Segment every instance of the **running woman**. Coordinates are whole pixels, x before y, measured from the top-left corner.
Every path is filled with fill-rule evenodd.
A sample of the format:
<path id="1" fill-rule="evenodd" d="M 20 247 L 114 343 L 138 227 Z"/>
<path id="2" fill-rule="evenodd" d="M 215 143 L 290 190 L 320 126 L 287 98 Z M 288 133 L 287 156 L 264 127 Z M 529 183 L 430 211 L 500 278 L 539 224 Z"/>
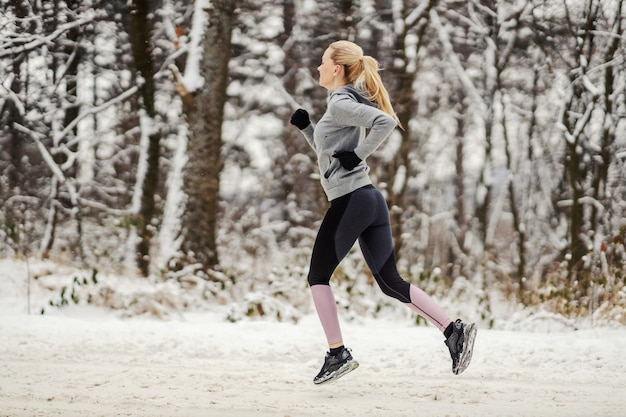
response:
<path id="1" fill-rule="evenodd" d="M 451 356 L 453 374 L 461 374 L 470 363 L 476 330 L 475 324 L 465 324 L 459 319 L 453 322 L 440 306 L 422 290 L 410 284 L 399 275 L 395 261 L 388 209 L 384 197 L 372 184 L 365 159 L 377 149 L 399 123 L 386 90 L 378 73 L 378 63 L 372 56 L 364 56 L 361 47 L 349 41 L 338 41 L 331 44 L 324 53 L 319 68 L 319 84 L 330 92 L 326 111 L 314 128 L 306 110 L 297 109 L 289 122 L 301 130 L 308 143 L 316 152 L 322 185 L 330 204 L 321 225 L 313 248 L 308 279 L 315 307 L 325 333 L 329 347 L 323 366 L 314 379 L 315 385 L 333 381 L 358 367 L 358 363 L 344 345 L 334 296 L 329 284 L 332 273 L 358 239 L 363 255 L 379 286 L 385 294 L 402 302 L 443 332 Z"/>

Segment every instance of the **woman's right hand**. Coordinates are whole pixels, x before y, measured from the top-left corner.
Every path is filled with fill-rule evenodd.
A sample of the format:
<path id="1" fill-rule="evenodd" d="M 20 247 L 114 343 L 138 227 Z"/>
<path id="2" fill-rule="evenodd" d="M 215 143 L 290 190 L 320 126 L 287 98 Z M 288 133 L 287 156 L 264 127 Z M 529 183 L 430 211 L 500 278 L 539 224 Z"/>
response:
<path id="1" fill-rule="evenodd" d="M 298 129 L 303 130 L 311 124 L 309 117 L 309 115 L 307 111 L 303 109 L 297 109 L 293 114 L 290 119 L 290 123 L 298 128 Z"/>

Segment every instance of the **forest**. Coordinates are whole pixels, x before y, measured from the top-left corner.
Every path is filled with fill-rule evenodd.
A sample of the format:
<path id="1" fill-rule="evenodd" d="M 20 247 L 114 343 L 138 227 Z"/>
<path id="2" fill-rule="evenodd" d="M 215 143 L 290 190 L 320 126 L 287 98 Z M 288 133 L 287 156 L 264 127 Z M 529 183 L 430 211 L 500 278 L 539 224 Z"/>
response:
<path id="1" fill-rule="evenodd" d="M 151 283 L 150 302 L 174 309 L 228 306 L 228 320 L 238 320 L 246 316 L 296 320 L 309 306 L 306 278 L 311 247 L 328 203 L 320 186 L 314 152 L 288 118 L 298 108 L 306 108 L 314 123 L 324 112 L 328 92 L 318 85 L 317 67 L 328 44 L 338 39 L 352 40 L 377 60 L 401 124 L 368 161 L 373 181 L 383 193 L 389 206 L 397 261 L 401 274 L 454 309 L 470 306 L 481 320 L 492 322 L 502 301 L 567 317 L 594 317 L 626 323 L 626 11 L 623 0 L 73 0 L 0 0 L 0 258 L 22 259 L 75 268 L 50 291 L 49 307 L 79 302 L 120 309 L 136 304 L 105 276 Z M 381 294 L 356 245 L 332 277 L 340 306 L 350 314 L 376 316 L 396 304 Z"/>

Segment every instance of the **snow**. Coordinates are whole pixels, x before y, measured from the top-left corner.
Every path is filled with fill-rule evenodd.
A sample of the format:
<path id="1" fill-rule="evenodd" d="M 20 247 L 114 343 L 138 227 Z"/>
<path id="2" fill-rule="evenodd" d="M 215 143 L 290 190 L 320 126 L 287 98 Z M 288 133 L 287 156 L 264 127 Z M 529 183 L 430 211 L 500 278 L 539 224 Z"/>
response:
<path id="1" fill-rule="evenodd" d="M 626 349 L 626 328 L 586 327 L 580 331 L 555 319 L 549 327 L 537 320 L 532 327 L 528 321 L 520 328 L 532 330 L 496 330 L 480 327 L 472 363 L 465 373 L 456 377 L 450 370 L 450 361 L 440 333 L 431 326 L 414 326 L 402 320 L 360 318 L 342 321 L 345 339 L 361 367 L 333 384 L 316 386 L 311 382 L 322 363 L 325 348 L 322 330 L 314 314 L 305 314 L 296 323 L 246 319 L 232 323 L 225 320 L 218 307 L 201 311 L 186 311 L 164 320 L 146 316 L 123 317 L 117 312 L 82 304 L 47 309 L 45 315 L 27 314 L 27 271 L 25 262 L 0 259 L 0 417 L 9 416 L 104 416 L 163 417 L 224 416 L 472 416 L 625 416 L 626 368 L 621 359 Z M 33 262 L 30 266 L 33 306 L 39 301 L 40 279 L 34 279 L 43 267 Z M 119 287 L 132 280 L 119 276 Z"/>
<path id="2" fill-rule="evenodd" d="M 188 130 L 186 124 L 181 124 L 177 130 L 177 134 L 171 145 L 174 149 L 170 172 L 167 179 L 167 197 L 165 201 L 164 213 L 158 236 L 159 246 L 158 244 L 159 252 L 157 259 L 157 264 L 160 269 L 165 269 L 168 262 L 176 256 L 177 250 L 181 247 L 182 239 L 180 232 L 184 208 L 186 204 L 186 197 L 184 191 L 184 167 L 188 160 L 187 151 L 187 146 Z"/>
<path id="3" fill-rule="evenodd" d="M 200 73 L 200 62 L 202 58 L 202 53 L 201 40 L 203 35 L 204 27 L 208 19 L 204 10 L 209 7 L 209 0 L 196 0 L 194 4 L 193 24 L 191 29 L 189 49 L 185 69 L 185 73 L 182 82 L 188 92 L 196 91 L 203 86 L 204 80 Z"/>

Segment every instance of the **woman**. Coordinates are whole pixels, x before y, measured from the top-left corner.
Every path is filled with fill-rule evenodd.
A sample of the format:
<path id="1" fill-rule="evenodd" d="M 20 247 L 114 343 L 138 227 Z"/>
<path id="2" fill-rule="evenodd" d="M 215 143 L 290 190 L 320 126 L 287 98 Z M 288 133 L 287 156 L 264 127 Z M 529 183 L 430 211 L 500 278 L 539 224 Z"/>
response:
<path id="1" fill-rule="evenodd" d="M 327 110 L 314 128 L 311 124 L 308 113 L 300 108 L 293 115 L 290 122 L 301 130 L 308 142 L 316 152 L 321 175 L 321 182 L 330 204 L 319 230 L 313 250 L 308 280 L 314 303 L 329 345 L 324 364 L 314 380 L 315 385 L 334 380 L 357 368 L 358 364 L 344 345 L 334 297 L 329 284 L 332 273 L 358 239 L 363 255 L 377 282 L 384 293 L 401 301 L 443 332 L 451 355 L 453 373 L 460 374 L 470 363 L 476 330 L 475 324 L 465 324 L 459 320 L 453 322 L 437 304 L 423 291 L 405 281 L 398 273 L 395 262 L 388 209 L 383 196 L 372 184 L 365 159 L 377 149 L 399 123 L 386 90 L 378 73 L 378 62 L 370 56 L 364 56 L 361 48 L 352 42 L 340 41 L 331 44 L 324 53 L 319 67 L 320 85 L 330 91 Z"/>

